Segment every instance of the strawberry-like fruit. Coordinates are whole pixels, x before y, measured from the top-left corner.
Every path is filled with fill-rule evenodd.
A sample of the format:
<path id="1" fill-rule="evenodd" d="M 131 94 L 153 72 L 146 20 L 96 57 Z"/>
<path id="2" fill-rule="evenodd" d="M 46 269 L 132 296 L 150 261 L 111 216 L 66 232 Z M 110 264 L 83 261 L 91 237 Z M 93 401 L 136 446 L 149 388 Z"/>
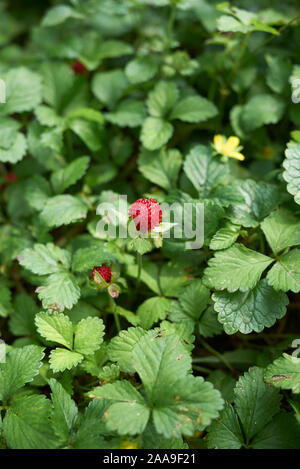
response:
<path id="1" fill-rule="evenodd" d="M 101 277 L 106 281 L 104 282 L 109 283 L 111 282 L 112 272 L 110 267 L 105 264 L 100 265 L 102 266 L 94 266 L 91 272 L 91 277 L 93 281 L 95 277 L 95 272 L 96 272 L 101 275 Z"/>
<path id="2" fill-rule="evenodd" d="M 151 198 L 140 198 L 133 203 L 129 209 L 129 215 L 133 220 L 135 224 L 137 231 L 146 232 L 156 227 L 161 223 L 162 219 L 162 210 L 159 204 L 155 199 Z"/>
<path id="3" fill-rule="evenodd" d="M 77 74 L 84 74 L 87 70 L 83 63 L 77 60 L 74 63 L 73 61 L 72 67 L 73 71 Z"/>
<path id="4" fill-rule="evenodd" d="M 8 182 L 14 183 L 17 182 L 18 179 L 16 174 L 13 172 L 8 172 L 3 175 L 3 179 Z"/>

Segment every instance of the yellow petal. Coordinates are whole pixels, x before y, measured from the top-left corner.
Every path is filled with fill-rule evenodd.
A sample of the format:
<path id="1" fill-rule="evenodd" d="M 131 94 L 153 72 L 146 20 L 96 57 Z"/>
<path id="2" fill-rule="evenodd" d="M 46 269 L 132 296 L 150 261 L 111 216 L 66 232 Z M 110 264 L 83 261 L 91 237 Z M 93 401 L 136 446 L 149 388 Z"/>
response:
<path id="1" fill-rule="evenodd" d="M 225 145 L 225 151 L 228 155 L 234 151 L 239 146 L 240 140 L 239 138 L 235 136 L 230 136 L 232 137 L 229 137 Z"/>
<path id="2" fill-rule="evenodd" d="M 241 161 L 245 160 L 245 157 L 242 153 L 238 152 L 233 152 L 230 154 L 226 156 L 228 156 L 236 159 Z"/>
<path id="3" fill-rule="evenodd" d="M 223 149 L 224 143 L 223 136 L 221 135 L 215 135 L 214 138 L 214 145 L 216 149 L 219 153 L 223 153 Z"/>

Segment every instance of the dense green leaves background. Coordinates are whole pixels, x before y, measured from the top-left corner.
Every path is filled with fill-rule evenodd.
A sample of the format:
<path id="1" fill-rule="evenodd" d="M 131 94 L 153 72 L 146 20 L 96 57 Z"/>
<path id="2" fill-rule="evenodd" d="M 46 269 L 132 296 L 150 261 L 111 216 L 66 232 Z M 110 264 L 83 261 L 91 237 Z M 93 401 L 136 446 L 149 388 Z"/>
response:
<path id="1" fill-rule="evenodd" d="M 0 78 L 5 85 L 6 99 L 0 101 L 0 340 L 0 394 L 0 448 L 22 449 L 55 448 L 115 449 L 119 448 L 300 449 L 300 359 L 299 350 L 300 288 L 300 120 L 299 5 L 297 1 L 241 0 L 220 3 L 216 0 L 86 0 L 7 2 L 0 0 Z M 204 207 L 204 245 L 197 250 L 186 249 L 187 233 L 177 238 L 173 227 L 170 238 L 140 238 L 135 230 L 135 238 L 110 238 L 103 227 L 108 218 L 121 229 L 127 226 L 129 205 L 140 197 L 153 197 L 160 203 L 176 204 L 175 215 L 189 202 L 194 211 L 189 216 L 194 229 L 197 225 L 199 203 Z M 113 268 L 113 285 L 96 288 L 89 271 L 104 262 Z M 109 214 L 96 210 L 100 203 L 110 203 Z M 162 214 L 161 236 L 170 226 Z M 121 290 L 115 301 L 108 293 Z M 142 266 L 138 254 L 143 254 Z"/>

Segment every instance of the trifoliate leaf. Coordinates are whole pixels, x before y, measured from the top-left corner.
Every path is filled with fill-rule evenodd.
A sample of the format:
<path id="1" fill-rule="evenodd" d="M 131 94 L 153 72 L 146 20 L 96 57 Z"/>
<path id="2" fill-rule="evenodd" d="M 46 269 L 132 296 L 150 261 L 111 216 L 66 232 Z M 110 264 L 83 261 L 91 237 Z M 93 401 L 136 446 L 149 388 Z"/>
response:
<path id="1" fill-rule="evenodd" d="M 218 313 L 218 320 L 224 325 L 224 329 L 227 334 L 233 334 L 239 331 L 245 335 L 253 331 L 257 332 L 261 332 L 264 328 L 273 326 L 277 319 L 281 318 L 285 315 L 288 302 L 288 297 L 282 292 L 276 292 L 267 282 L 264 278 L 251 290 L 244 292 L 237 292 L 233 293 L 225 292 L 215 292 L 212 297 L 215 302 L 214 307 Z"/>
<path id="2" fill-rule="evenodd" d="M 35 325 L 34 320 L 35 316 L 39 311 L 38 307 L 32 297 L 27 294 L 22 292 L 18 294 L 15 298 L 12 311 L 10 317 L 9 326 L 11 331 L 14 335 L 19 336 L 32 335 L 35 331 Z"/>
<path id="3" fill-rule="evenodd" d="M 100 346 L 103 341 L 104 329 L 104 325 L 102 319 L 95 317 L 90 317 L 81 320 L 77 325 L 75 329 L 74 349 L 75 351 L 84 355 L 90 355 L 94 353 Z"/>
<path id="4" fill-rule="evenodd" d="M 61 270 L 68 269 L 70 266 L 71 257 L 69 252 L 58 247 L 51 243 L 47 243 L 46 245 L 40 244 L 35 244 L 33 248 L 26 249 L 19 254 L 18 260 L 21 265 L 36 274 L 41 275 L 45 275 L 61 271 Z"/>
<path id="5" fill-rule="evenodd" d="M 241 244 L 235 244 L 235 245 L 225 250 L 216 252 L 214 258 L 210 259 L 208 263 L 209 267 L 206 268 L 204 273 L 203 282 L 207 285 L 218 290 L 227 289 L 230 293 L 238 290 L 245 292 L 255 286 L 259 280 L 262 273 L 273 260 L 269 257 L 247 248 Z"/>
<path id="6" fill-rule="evenodd" d="M 13 349 L 7 353 L 6 359 L 6 363 L 0 363 L 0 400 L 4 401 L 27 383 L 31 381 L 38 373 L 38 371 L 42 364 L 41 361 L 44 357 L 43 348 L 33 345 L 29 345 L 21 348 Z"/>
<path id="7" fill-rule="evenodd" d="M 81 219 L 85 218 L 87 213 L 87 207 L 80 199 L 75 197 L 68 194 L 69 195 L 60 195 L 50 198 L 46 203 L 41 213 L 41 218 L 46 225 L 50 227 L 65 225 L 72 223 Z"/>
<path id="8" fill-rule="evenodd" d="M 264 377 L 265 381 L 269 383 L 278 388 L 285 389 L 289 389 L 296 393 L 300 393 L 300 358 L 295 357 L 284 353 L 283 355 L 268 366 L 265 372 Z"/>

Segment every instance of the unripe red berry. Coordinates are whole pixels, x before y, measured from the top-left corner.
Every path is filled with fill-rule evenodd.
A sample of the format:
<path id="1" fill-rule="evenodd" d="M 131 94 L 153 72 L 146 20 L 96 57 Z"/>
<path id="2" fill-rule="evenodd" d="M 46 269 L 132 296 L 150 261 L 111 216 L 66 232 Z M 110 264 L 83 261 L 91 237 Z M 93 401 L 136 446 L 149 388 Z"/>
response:
<path id="1" fill-rule="evenodd" d="M 156 227 L 161 223 L 162 219 L 162 210 L 159 204 L 155 199 L 151 198 L 140 198 L 133 203 L 129 209 L 129 215 L 133 220 L 135 224 L 137 231 L 146 232 Z"/>
<path id="2" fill-rule="evenodd" d="M 95 272 L 97 272 L 105 281 L 105 282 L 109 283 L 111 282 L 112 272 L 110 267 L 105 264 L 100 265 L 102 266 L 96 266 L 92 269 L 91 273 L 91 277 L 93 281 L 95 277 Z"/>
<path id="3" fill-rule="evenodd" d="M 72 64 L 73 71 L 77 74 L 84 74 L 87 70 L 83 63 L 77 60 Z"/>

